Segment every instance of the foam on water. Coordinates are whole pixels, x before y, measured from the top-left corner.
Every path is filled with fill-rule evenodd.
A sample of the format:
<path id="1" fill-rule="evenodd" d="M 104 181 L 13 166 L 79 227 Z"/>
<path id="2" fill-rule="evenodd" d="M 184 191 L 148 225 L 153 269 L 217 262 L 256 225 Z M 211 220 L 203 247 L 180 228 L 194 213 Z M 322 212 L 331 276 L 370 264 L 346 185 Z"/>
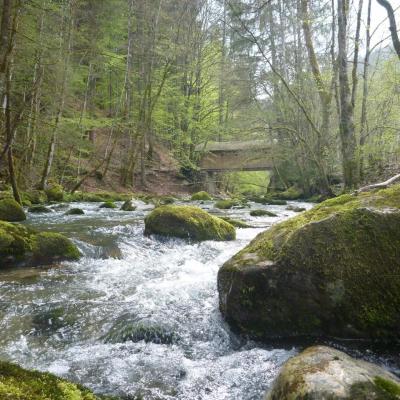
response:
<path id="1" fill-rule="evenodd" d="M 147 238 L 143 236 L 143 217 L 146 213 L 145 205 L 131 214 L 115 210 L 98 210 L 98 205 L 81 203 L 76 206 L 85 209 L 85 216 L 64 216 L 64 211 L 57 211 L 50 215 L 34 215 L 27 223 L 40 228 L 64 232 L 74 239 L 85 255 L 79 262 L 67 263 L 58 268 L 29 270 L 22 275 L 7 271 L 0 275 L 0 357 L 15 361 L 26 367 L 46 370 L 86 385 L 98 393 L 141 396 L 146 399 L 261 399 L 280 365 L 297 350 L 267 349 L 256 343 L 246 341 L 231 332 L 219 314 L 216 276 L 220 266 L 259 233 L 264 228 L 238 229 L 236 241 L 195 243 L 174 239 Z M 127 341 L 123 343 L 108 342 L 104 338 L 115 324 L 124 320 L 159 327 L 173 333 L 179 340 L 166 344 Z M 233 210 L 226 213 L 264 227 L 293 213 L 275 205 L 269 209 L 279 213 L 279 218 L 263 217 L 255 219 L 248 216 L 248 210 Z M 118 249 L 113 259 L 104 249 Z"/>

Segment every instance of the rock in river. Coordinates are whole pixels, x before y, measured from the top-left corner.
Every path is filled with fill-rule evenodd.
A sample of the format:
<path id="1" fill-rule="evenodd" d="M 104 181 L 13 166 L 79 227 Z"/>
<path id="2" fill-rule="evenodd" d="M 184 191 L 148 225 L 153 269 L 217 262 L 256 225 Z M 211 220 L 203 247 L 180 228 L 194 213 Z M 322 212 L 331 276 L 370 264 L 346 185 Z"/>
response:
<path id="1" fill-rule="evenodd" d="M 198 207 L 186 206 L 166 205 L 154 209 L 145 219 L 145 235 L 156 234 L 183 238 L 187 238 L 198 241 L 209 240 L 215 240 L 219 241 L 235 239 L 236 234 L 235 229 L 232 225 L 221 219 L 213 216 Z"/>
<path id="2" fill-rule="evenodd" d="M 2 361 L 0 361 L 0 399 L 19 400 L 97 400 L 97 397 L 91 391 L 79 385 L 57 377 L 52 374 L 43 372 L 26 370 L 14 364 Z"/>
<path id="3" fill-rule="evenodd" d="M 218 274 L 218 287 L 220 299 L 220 308 L 227 321 L 238 331 L 260 339 L 284 338 L 307 336 L 334 336 L 352 338 L 396 340 L 400 338 L 400 184 L 388 189 L 356 195 L 344 195 L 324 202 L 296 217 L 275 225 L 270 229 L 258 235 L 250 244 L 222 266 Z"/>
<path id="4" fill-rule="evenodd" d="M 23 209 L 20 204 L 18 204 L 15 200 L 10 198 L 5 198 L 7 199 L 0 200 L 0 220 L 4 221 L 13 222 L 23 221 L 26 220 L 26 215 Z"/>
<path id="5" fill-rule="evenodd" d="M 324 346 L 313 346 L 286 362 L 268 394 L 266 395 L 265 400 L 322 400 L 326 399 L 333 400 L 395 400 L 400 398 L 400 380 L 392 374 L 380 367 L 364 361 L 354 359 L 343 352 Z"/>
<path id="6" fill-rule="evenodd" d="M 80 257 L 80 253 L 76 246 L 66 237 L 58 233 L 44 232 L 39 233 L 29 228 L 22 225 L 5 222 L 0 222 L 0 267 L 45 265 L 64 260 L 75 260 Z"/>

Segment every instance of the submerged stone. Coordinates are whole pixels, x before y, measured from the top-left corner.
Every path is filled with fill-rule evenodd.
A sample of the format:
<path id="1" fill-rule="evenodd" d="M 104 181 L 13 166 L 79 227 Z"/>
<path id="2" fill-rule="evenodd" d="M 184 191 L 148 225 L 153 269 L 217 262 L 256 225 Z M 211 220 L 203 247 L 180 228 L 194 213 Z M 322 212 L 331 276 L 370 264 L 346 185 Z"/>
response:
<path id="1" fill-rule="evenodd" d="M 42 205 L 36 205 L 31 207 L 27 210 L 31 213 L 51 213 L 52 211 L 52 210 Z"/>
<path id="2" fill-rule="evenodd" d="M 83 210 L 79 208 L 72 208 L 66 212 L 65 215 L 83 215 L 85 214 L 84 210 Z"/>
<path id="3" fill-rule="evenodd" d="M 125 321 L 122 319 L 115 324 L 104 338 L 105 343 L 124 343 L 128 341 L 137 342 L 142 341 L 158 344 L 173 344 L 179 342 L 179 337 L 170 329 L 150 322 L 142 321 Z"/>
<path id="4" fill-rule="evenodd" d="M 13 199 L 9 198 L 4 198 L 6 199 L 0 200 L 0 220 L 10 222 L 17 222 L 26 220 L 26 216 L 24 211 L 21 205 Z"/>
<path id="5" fill-rule="evenodd" d="M 250 211 L 250 216 L 258 217 L 259 216 L 268 216 L 275 217 L 278 215 L 274 213 L 266 210 L 261 209 L 257 209 L 255 210 Z"/>
<path id="6" fill-rule="evenodd" d="M 121 210 L 124 211 L 134 211 L 136 210 L 136 206 L 132 203 L 132 200 L 126 200 L 121 207 Z"/>
<path id="7" fill-rule="evenodd" d="M 73 383 L 55 376 L 49 373 L 27 370 L 9 362 L 0 361 L 0 399 L 9 400 L 96 400 L 97 398 L 91 391 L 78 384 Z"/>
<path id="8" fill-rule="evenodd" d="M 232 225 L 221 219 L 213 216 L 198 207 L 169 205 L 156 208 L 145 218 L 145 235 L 157 234 L 182 238 L 187 238 L 199 241 L 208 240 L 231 240 L 235 239 L 236 235 L 235 229 Z"/>
<path id="9" fill-rule="evenodd" d="M 229 323 L 238 330 L 251 336 L 263 339 L 306 336 L 334 336 L 352 338 L 400 340 L 400 209 L 400 184 L 393 188 L 357 195 L 345 195 L 326 201 L 296 217 L 275 225 L 255 238 L 250 244 L 222 266 L 218 274 L 218 286 L 221 311 Z"/>
<path id="10" fill-rule="evenodd" d="M 29 228 L 22 225 L 5 222 L 0 222 L 0 254 L 1 262 L 0 266 L 4 267 L 15 266 L 28 266 L 45 265 L 64 260 L 75 260 L 80 257 L 80 253 L 76 246 L 66 237 L 57 233 L 45 232 L 39 233 Z"/>
<path id="11" fill-rule="evenodd" d="M 397 400 L 400 395 L 400 381 L 397 377 L 380 367 L 371 363 L 355 359 L 340 351 L 324 346 L 313 346 L 286 362 L 264 400 L 307 400 L 311 399 L 348 400 Z"/>

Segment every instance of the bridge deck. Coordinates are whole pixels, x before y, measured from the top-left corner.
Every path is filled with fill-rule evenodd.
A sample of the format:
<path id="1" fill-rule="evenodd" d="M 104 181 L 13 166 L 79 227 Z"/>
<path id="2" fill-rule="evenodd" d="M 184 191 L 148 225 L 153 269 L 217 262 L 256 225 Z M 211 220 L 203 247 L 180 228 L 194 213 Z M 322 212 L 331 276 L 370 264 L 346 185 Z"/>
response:
<path id="1" fill-rule="evenodd" d="M 195 150 L 203 153 L 200 163 L 200 168 L 205 171 L 212 172 L 235 171 L 250 171 L 269 170 L 273 168 L 272 160 L 270 156 L 271 152 L 271 145 L 270 141 L 262 140 L 252 140 L 254 141 L 231 142 L 211 142 L 205 145 L 198 145 Z"/>

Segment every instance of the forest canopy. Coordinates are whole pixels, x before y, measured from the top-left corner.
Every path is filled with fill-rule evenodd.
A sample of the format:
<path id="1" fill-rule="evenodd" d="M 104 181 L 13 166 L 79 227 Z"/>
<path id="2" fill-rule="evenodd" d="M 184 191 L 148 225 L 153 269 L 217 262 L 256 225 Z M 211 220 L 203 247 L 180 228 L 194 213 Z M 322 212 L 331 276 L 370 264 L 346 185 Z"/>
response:
<path id="1" fill-rule="evenodd" d="M 395 5 L 386 0 L 334 0 L 330 2 L 303 0 L 111 0 L 3 0 L 1 4 L 0 81 L 2 110 L 1 117 L 0 156 L 1 180 L 12 185 L 15 198 L 19 201 L 18 188 L 45 188 L 54 183 L 60 184 L 72 192 L 84 187 L 87 180 L 95 178 L 100 186 L 111 176 L 117 187 L 145 190 L 150 175 L 159 170 L 166 154 L 176 170 L 190 181 L 199 173 L 199 154 L 194 148 L 211 141 L 270 140 L 273 150 L 271 185 L 284 190 L 296 184 L 306 194 L 331 194 L 335 184 L 346 190 L 393 175 L 398 170 L 400 115 L 400 62 Z M 228 174 L 219 178 L 220 184 L 233 189 L 241 181 Z M 379 7 L 385 16 L 381 21 L 373 21 L 372 7 Z M 376 37 L 384 31 L 383 41 Z"/>

